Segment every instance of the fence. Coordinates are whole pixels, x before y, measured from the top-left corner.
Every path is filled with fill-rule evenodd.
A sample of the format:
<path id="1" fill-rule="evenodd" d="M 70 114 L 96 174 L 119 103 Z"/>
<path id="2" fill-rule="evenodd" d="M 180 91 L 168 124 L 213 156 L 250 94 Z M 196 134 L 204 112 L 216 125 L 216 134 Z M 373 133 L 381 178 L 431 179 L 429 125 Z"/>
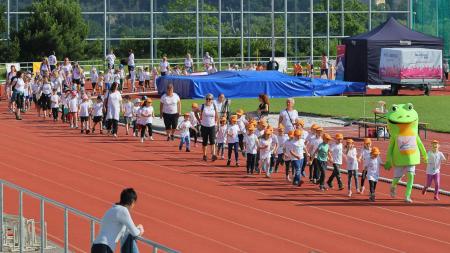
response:
<path id="1" fill-rule="evenodd" d="M 68 218 L 70 213 L 89 220 L 90 224 L 90 243 L 93 243 L 95 236 L 95 225 L 100 224 L 101 220 L 88 214 L 66 205 L 33 192 L 9 182 L 0 179 L 0 252 L 3 252 L 5 235 L 3 230 L 4 224 L 4 188 L 5 186 L 11 189 L 18 191 L 19 195 L 19 211 L 18 218 L 19 222 L 18 231 L 19 236 L 18 245 L 18 249 L 20 253 L 24 252 L 25 237 L 25 233 L 24 229 L 25 225 L 25 220 L 23 214 L 23 198 L 25 194 L 39 200 L 40 202 L 40 247 L 40 253 L 44 253 L 46 248 L 46 239 L 45 204 L 50 204 L 56 207 L 63 209 L 64 213 L 64 242 L 63 249 L 64 253 L 69 253 L 69 227 Z M 137 240 L 153 248 L 153 253 L 157 253 L 159 249 L 168 253 L 178 253 L 178 251 L 169 248 L 165 246 L 145 238 L 138 237 Z"/>

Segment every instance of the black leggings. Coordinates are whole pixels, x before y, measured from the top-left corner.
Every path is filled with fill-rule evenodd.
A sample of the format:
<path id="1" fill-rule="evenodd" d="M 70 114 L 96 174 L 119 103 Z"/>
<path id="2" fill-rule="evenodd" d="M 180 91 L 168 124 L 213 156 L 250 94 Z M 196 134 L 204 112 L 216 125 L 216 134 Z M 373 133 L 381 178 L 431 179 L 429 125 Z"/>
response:
<path id="1" fill-rule="evenodd" d="M 244 151 L 244 141 L 243 143 L 244 135 L 242 134 L 238 134 L 239 146 L 240 150 L 243 151 Z"/>
<path id="2" fill-rule="evenodd" d="M 375 181 L 369 180 L 370 190 L 371 195 L 375 196 L 375 192 L 377 183 L 377 181 Z"/>
<path id="3" fill-rule="evenodd" d="M 292 163 L 291 160 L 287 160 L 289 161 L 284 161 L 285 165 L 285 172 L 287 178 L 289 176 L 290 168 Z M 292 169 L 292 173 L 290 174 L 294 175 L 294 169 Z"/>
<path id="4" fill-rule="evenodd" d="M 93 244 L 91 248 L 91 253 L 113 253 L 113 252 L 109 247 L 109 246 L 102 244 Z"/>
<path id="5" fill-rule="evenodd" d="M 234 148 L 235 161 L 238 162 L 239 157 L 238 148 L 238 143 L 228 143 L 228 161 L 232 160 L 231 159 L 232 153 Z"/>
<path id="6" fill-rule="evenodd" d="M 249 173 L 253 174 L 255 167 L 256 154 L 253 154 L 247 153 L 247 173 Z"/>
<path id="7" fill-rule="evenodd" d="M 190 136 L 194 138 L 194 143 L 197 143 L 199 128 L 199 126 L 195 126 L 195 128 L 197 131 L 194 130 L 194 129 L 190 128 L 189 131 L 190 132 Z"/>
<path id="8" fill-rule="evenodd" d="M 283 165 L 284 165 L 284 163 L 283 154 L 278 154 L 275 164 L 275 172 L 278 172 L 278 168 L 280 164 Z"/>
<path id="9" fill-rule="evenodd" d="M 58 112 L 59 108 L 52 108 L 53 119 L 56 120 L 58 119 Z"/>
<path id="10" fill-rule="evenodd" d="M 110 132 L 113 134 L 117 134 L 118 129 L 118 125 L 119 121 L 115 119 L 109 119 L 107 122 L 108 126 L 107 129 L 112 131 Z"/>
<path id="11" fill-rule="evenodd" d="M 361 188 L 365 186 L 364 185 L 367 175 L 367 170 L 363 170 L 362 172 L 361 179 L 361 186 L 360 184 Z"/>
<path id="12" fill-rule="evenodd" d="M 147 129 L 150 137 L 152 136 L 152 125 L 153 124 L 149 123 L 145 125 L 140 125 L 141 134 L 141 138 L 144 138 L 145 137 L 145 133 Z"/>
<path id="13" fill-rule="evenodd" d="M 348 188 L 349 192 L 351 190 L 351 186 L 352 182 L 351 181 L 353 176 L 355 183 L 355 188 L 358 190 L 359 189 L 358 184 L 358 172 L 355 170 L 348 170 Z"/>

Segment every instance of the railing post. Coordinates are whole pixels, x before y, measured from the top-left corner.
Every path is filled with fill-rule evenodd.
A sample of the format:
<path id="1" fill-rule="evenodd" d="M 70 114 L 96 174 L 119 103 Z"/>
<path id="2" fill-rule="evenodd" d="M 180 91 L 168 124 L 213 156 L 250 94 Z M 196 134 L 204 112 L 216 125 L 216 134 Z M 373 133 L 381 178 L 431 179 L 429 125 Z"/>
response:
<path id="1" fill-rule="evenodd" d="M 153 248 L 153 253 L 157 253 L 158 251 L 158 249 L 155 245 Z"/>
<path id="2" fill-rule="evenodd" d="M 91 220 L 90 225 L 90 241 L 91 245 L 92 245 L 95 239 L 95 221 L 93 220 Z"/>
<path id="3" fill-rule="evenodd" d="M 64 210 L 64 252 L 67 253 L 69 252 L 68 229 L 68 210 L 66 207 Z"/>
<path id="4" fill-rule="evenodd" d="M 19 252 L 22 253 L 23 253 L 24 247 L 24 233 L 23 229 L 24 223 L 23 218 L 24 220 L 23 213 L 23 192 L 21 189 L 19 192 Z"/>
<path id="5" fill-rule="evenodd" d="M 3 200 L 3 182 L 0 182 L 0 252 L 4 251 L 3 250 L 3 242 L 4 244 L 3 237 L 3 221 L 4 219 L 3 214 L 4 212 L 3 203 L 4 205 Z"/>
<path id="6" fill-rule="evenodd" d="M 43 253 L 44 253 L 46 245 L 45 240 L 46 240 L 45 237 L 46 232 L 45 229 L 45 203 L 44 199 L 41 199 L 40 204 L 40 252 Z"/>

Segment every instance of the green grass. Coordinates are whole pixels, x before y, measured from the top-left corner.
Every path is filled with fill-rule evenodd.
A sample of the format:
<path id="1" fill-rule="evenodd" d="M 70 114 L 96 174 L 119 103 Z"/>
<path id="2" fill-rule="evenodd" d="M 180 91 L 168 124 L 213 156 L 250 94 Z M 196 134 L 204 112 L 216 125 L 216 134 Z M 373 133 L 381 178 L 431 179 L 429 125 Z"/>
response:
<path id="1" fill-rule="evenodd" d="M 328 116 L 347 117 L 351 119 L 357 119 L 361 117 L 373 117 L 372 109 L 376 106 L 377 101 L 382 100 L 387 102 L 388 108 L 395 103 L 413 103 L 416 111 L 418 112 L 420 121 L 430 123 L 429 129 L 441 132 L 450 132 L 450 96 L 400 96 L 396 97 L 323 97 L 301 98 L 296 98 L 296 103 L 295 107 L 299 112 L 324 116 Z M 259 103 L 257 99 L 232 99 L 231 107 L 232 111 L 242 108 L 247 112 L 256 110 Z M 285 108 L 285 99 L 271 99 L 271 112 L 277 113 Z M 203 103 L 203 100 L 182 100 L 182 112 L 190 111 L 191 103 L 195 101 L 199 104 Z M 159 113 L 159 101 L 155 101 L 154 106 Z"/>

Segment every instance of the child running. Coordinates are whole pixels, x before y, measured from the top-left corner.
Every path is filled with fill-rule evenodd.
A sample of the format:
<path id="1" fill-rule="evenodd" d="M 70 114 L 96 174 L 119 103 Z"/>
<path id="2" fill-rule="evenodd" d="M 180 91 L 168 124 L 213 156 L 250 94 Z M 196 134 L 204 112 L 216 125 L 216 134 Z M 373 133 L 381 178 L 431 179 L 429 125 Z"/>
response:
<path id="1" fill-rule="evenodd" d="M 260 175 L 262 170 L 266 173 L 266 177 L 270 178 L 270 159 L 272 152 L 271 148 L 273 139 L 272 140 L 273 127 L 269 126 L 265 128 L 264 133 L 261 137 L 260 139 L 259 146 L 260 155 L 259 160 L 261 164 L 261 170 L 260 168 L 259 173 Z"/>
<path id="2" fill-rule="evenodd" d="M 141 135 L 141 143 L 143 143 L 146 136 L 146 131 L 147 129 L 148 133 L 150 140 L 153 140 L 152 133 L 152 125 L 154 114 L 154 109 L 152 105 L 152 100 L 151 98 L 147 98 L 144 102 L 139 112 L 138 125 L 140 125 Z"/>
<path id="3" fill-rule="evenodd" d="M 374 148 L 371 148 L 370 156 L 366 162 L 365 164 L 365 168 L 364 168 L 367 172 L 367 177 L 369 181 L 370 191 L 369 201 L 374 202 L 375 200 L 375 192 L 377 183 L 379 176 L 380 166 L 384 165 L 379 155 L 381 151 L 376 147 L 372 147 Z"/>
<path id="4" fill-rule="evenodd" d="M 103 103 L 102 96 L 100 95 L 98 95 L 96 99 L 96 103 L 94 104 L 92 112 L 93 119 L 92 134 L 93 132 L 94 134 L 96 125 L 99 124 L 100 134 L 104 133 L 103 132 L 102 128 L 103 112 Z"/>
<path id="5" fill-rule="evenodd" d="M 360 156 L 358 157 L 358 161 L 361 162 L 362 167 L 363 169 L 361 177 L 360 190 L 360 194 L 364 194 L 363 193 L 365 189 L 364 185 L 366 177 L 367 177 L 366 163 L 370 160 L 371 155 L 372 143 L 370 138 L 365 138 L 364 141 L 364 145 L 360 152 Z"/>
<path id="6" fill-rule="evenodd" d="M 89 134 L 90 132 L 90 121 L 89 117 L 91 113 L 91 101 L 90 103 L 89 98 L 85 93 L 82 97 L 82 101 L 80 105 L 79 106 L 79 113 L 81 124 L 81 133 L 84 133 Z"/>
<path id="7" fill-rule="evenodd" d="M 228 155 L 227 166 L 229 167 L 231 163 L 231 156 L 233 151 L 234 151 L 235 161 L 235 166 L 239 168 L 239 156 L 238 145 L 239 141 L 238 137 L 239 129 L 238 124 L 237 126 L 238 116 L 233 114 L 230 118 L 230 124 L 227 129 L 227 135 L 228 151 Z"/>
<path id="8" fill-rule="evenodd" d="M 179 150 L 181 151 L 183 147 L 184 144 L 186 144 L 186 152 L 190 152 L 190 130 L 192 127 L 191 123 L 189 119 L 190 115 L 190 113 L 185 113 L 184 116 L 184 120 L 178 125 L 177 129 L 180 130 L 180 139 Z"/>
<path id="9" fill-rule="evenodd" d="M 355 187 L 357 191 L 358 192 L 359 192 L 358 181 L 358 168 L 357 155 L 357 151 L 355 147 L 354 146 L 354 141 L 351 139 L 346 139 L 345 157 L 347 161 L 348 179 L 348 197 L 352 197 L 351 185 L 351 181 L 353 177 L 355 182 Z"/>
<path id="10" fill-rule="evenodd" d="M 254 133 L 256 128 L 253 124 L 249 124 L 248 128 L 247 129 L 246 134 L 244 137 L 244 146 L 247 159 L 246 166 L 247 170 L 247 174 L 253 174 L 255 168 L 257 151 L 259 144 L 259 139 Z"/>
<path id="11" fill-rule="evenodd" d="M 439 200 L 440 173 L 440 166 L 442 161 L 446 161 L 447 160 L 443 153 L 439 150 L 439 141 L 435 140 L 433 140 L 431 144 L 432 146 L 432 150 L 428 152 L 428 160 L 426 173 L 427 175 L 427 180 L 425 185 L 422 191 L 422 194 L 425 194 L 428 188 L 429 187 L 430 187 L 433 180 L 435 184 L 434 197 L 435 200 Z"/>
<path id="12" fill-rule="evenodd" d="M 133 119 L 133 108 L 134 106 L 130 99 L 130 97 L 131 96 L 128 95 L 124 96 L 124 101 L 122 105 L 122 111 L 124 112 L 123 116 L 124 116 L 125 123 L 126 135 L 129 135 L 129 129 Z"/>
<path id="13" fill-rule="evenodd" d="M 339 133 L 335 135 L 335 144 L 331 145 L 330 149 L 331 153 L 331 159 L 333 166 L 333 171 L 327 182 L 327 184 L 329 188 L 333 188 L 333 181 L 335 177 L 336 179 L 338 184 L 339 190 L 343 190 L 344 189 L 343 184 L 341 179 L 340 170 L 342 165 L 343 149 L 343 145 L 342 143 L 343 139 L 343 135 Z"/>
<path id="14" fill-rule="evenodd" d="M 239 147 L 244 157 L 245 157 L 244 146 L 244 135 L 246 131 L 246 126 L 248 123 L 244 114 L 244 110 L 242 109 L 238 109 L 236 112 L 238 119 L 237 123 L 239 128 L 238 138 L 239 142 Z"/>
<path id="15" fill-rule="evenodd" d="M 227 121 L 225 117 L 222 117 L 220 120 L 220 125 L 217 132 L 217 148 L 218 146 L 217 154 L 220 155 L 222 160 L 224 159 L 224 144 L 226 140 L 227 128 L 226 121 Z"/>

